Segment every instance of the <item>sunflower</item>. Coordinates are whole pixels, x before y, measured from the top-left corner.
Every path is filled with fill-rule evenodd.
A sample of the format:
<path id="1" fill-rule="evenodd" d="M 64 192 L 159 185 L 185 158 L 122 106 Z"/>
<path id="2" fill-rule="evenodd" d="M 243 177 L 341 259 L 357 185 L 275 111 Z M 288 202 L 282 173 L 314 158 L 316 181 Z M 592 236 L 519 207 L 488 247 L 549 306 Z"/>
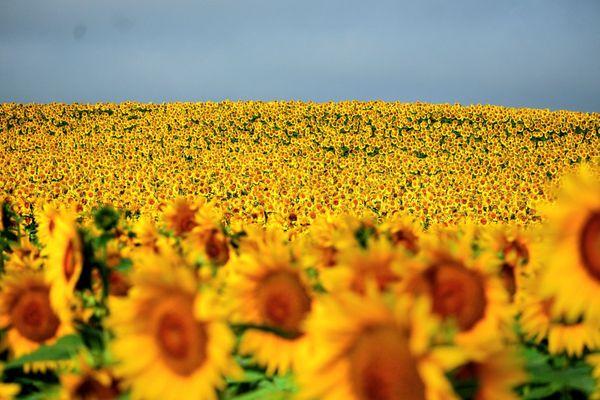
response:
<path id="1" fill-rule="evenodd" d="M 506 348 L 492 352 L 481 359 L 471 360 L 452 371 L 450 375 L 456 386 L 454 387 L 474 388 L 474 393 L 471 393 L 469 397 L 477 400 L 516 400 L 518 397 L 513 389 L 526 380 L 526 375 L 523 369 L 523 362 L 514 351 Z"/>
<path id="2" fill-rule="evenodd" d="M 197 211 L 195 217 L 195 225 L 182 242 L 182 247 L 187 258 L 190 263 L 195 263 L 199 261 L 207 261 L 213 265 L 217 266 L 221 266 L 227 263 L 230 257 L 230 252 L 229 239 L 225 234 L 221 225 L 222 215 L 212 204 L 208 203 L 202 205 Z"/>
<path id="3" fill-rule="evenodd" d="M 465 357 L 462 351 L 455 347 L 432 347 L 432 336 L 438 327 L 436 319 L 431 317 L 428 303 L 424 297 L 415 302 L 407 295 L 385 298 L 376 290 L 370 290 L 363 295 L 348 291 L 323 297 L 316 301 L 314 312 L 308 319 L 306 326 L 312 352 L 298 365 L 297 376 L 302 398 L 339 399 L 458 399 L 444 373 L 464 362 Z"/>
<path id="4" fill-rule="evenodd" d="M 325 214 L 314 221 L 311 225 L 308 232 L 303 238 L 308 255 L 312 257 L 311 263 L 318 269 L 324 269 L 334 267 L 338 262 L 339 253 L 343 249 L 353 245 L 355 241 L 353 230 L 354 221 L 348 217 L 342 216 L 336 216 L 329 214 Z"/>
<path id="5" fill-rule="evenodd" d="M 118 398 L 122 393 L 118 380 L 111 371 L 105 368 L 96 369 L 92 368 L 84 353 L 80 358 L 77 368 L 71 371 L 60 374 L 61 390 L 59 396 L 60 400 L 80 399 L 83 400 L 114 399 Z"/>
<path id="6" fill-rule="evenodd" d="M 156 253 L 168 253 L 172 252 L 171 242 L 172 238 L 171 239 L 161 235 L 154 221 L 147 217 L 142 217 L 134 223 L 132 231 L 135 235 L 134 243 L 136 246 L 144 248 L 146 251 L 150 251 Z"/>
<path id="7" fill-rule="evenodd" d="M 15 398 L 20 391 L 20 385 L 15 383 L 0 383 L 0 400 L 11 400 Z M 3 370 L 3 365 L 0 364 L 0 378 L 2 378 Z M 0 208 L 0 215 L 1 213 L 1 206 Z"/>
<path id="8" fill-rule="evenodd" d="M 197 226 L 196 215 L 197 212 L 200 207 L 200 203 L 183 198 L 177 198 L 168 205 L 164 211 L 163 218 L 167 228 L 173 232 L 176 236 L 183 236 L 192 231 Z"/>
<path id="9" fill-rule="evenodd" d="M 486 354 L 495 346 L 501 343 L 503 334 L 508 334 L 509 323 L 512 312 L 508 299 L 508 295 L 497 273 L 496 264 L 492 262 L 493 255 L 474 246 L 474 231 L 467 230 L 446 236 L 441 242 L 432 237 L 428 238 L 420 255 L 409 267 L 409 272 L 398 289 L 402 292 L 406 292 L 419 296 L 424 295 L 431 300 L 433 313 L 450 325 L 457 329 L 456 342 L 477 354 Z"/>
<path id="10" fill-rule="evenodd" d="M 594 390 L 589 399 L 596 400 L 600 399 L 600 353 L 594 353 L 587 356 L 586 361 L 592 368 L 592 374 L 596 382 L 596 385 Z"/>
<path id="11" fill-rule="evenodd" d="M 235 338 L 225 323 L 212 315 L 208 315 L 197 305 L 202 295 L 197 293 L 197 280 L 192 270 L 186 267 L 182 260 L 174 256 L 170 257 L 149 252 L 140 252 L 134 256 L 134 269 L 131 276 L 133 285 L 127 297 L 110 297 L 109 302 L 112 313 L 107 322 L 116 336 L 112 344 L 112 351 L 119 363 L 115 367 L 116 376 L 122 379 L 125 385 L 131 387 L 133 399 L 217 399 L 215 390 L 225 386 L 223 374 L 239 372 L 231 356 L 235 342 Z"/>
<path id="12" fill-rule="evenodd" d="M 340 290 L 352 290 L 359 293 L 364 293 L 368 285 L 374 284 L 381 290 L 389 289 L 393 285 L 399 283 L 404 272 L 404 254 L 385 238 L 381 237 L 372 239 L 367 249 L 358 246 L 346 247 L 338 256 L 338 266 L 323 270 L 320 275 L 322 283 L 327 290 L 334 292 Z"/>
<path id="13" fill-rule="evenodd" d="M 520 314 L 519 322 L 525 337 L 538 343 L 546 339 L 548 343 L 548 349 L 551 354 L 556 354 L 565 352 L 570 356 L 580 357 L 585 350 L 594 350 L 600 348 L 600 330 L 581 315 L 575 318 L 567 316 L 556 310 L 554 297 L 544 297 L 539 294 L 540 288 L 539 278 L 534 276 L 527 280 L 524 286 L 522 303 L 519 308 Z"/>
<path id="14" fill-rule="evenodd" d="M 39 270 L 42 268 L 43 260 L 40 256 L 40 249 L 32 243 L 27 235 L 20 238 L 18 243 L 12 246 L 10 256 L 6 263 L 5 268 L 7 270 L 22 270 L 26 269 L 31 270 Z"/>
<path id="15" fill-rule="evenodd" d="M 58 208 L 50 204 L 45 204 L 35 209 L 35 219 L 38 225 L 37 230 L 37 236 L 40 243 L 47 245 L 54 234 L 56 226 L 56 222 L 60 216 L 60 212 Z"/>
<path id="16" fill-rule="evenodd" d="M 52 288 L 50 293 L 52 304 L 61 314 L 67 312 L 74 296 L 75 287 L 82 271 L 83 264 L 82 241 L 75 220 L 75 214 L 65 212 L 55 219 L 54 234 L 50 237 L 47 248 L 48 259 L 46 265 L 46 272 L 49 280 L 52 284 Z"/>
<path id="17" fill-rule="evenodd" d="M 556 204 L 548 210 L 547 226 L 546 231 L 548 249 L 547 256 L 544 260 L 546 267 L 542 277 L 541 291 L 543 296 L 553 297 L 555 310 L 571 320 L 576 319 L 582 313 L 592 322 L 600 324 L 600 256 L 600 182 L 590 169 L 583 167 L 576 174 L 567 178 Z"/>
<path id="18" fill-rule="evenodd" d="M 231 303 L 232 319 L 235 323 L 259 326 L 264 329 L 249 329 L 244 333 L 240 345 L 240 353 L 245 354 L 252 354 L 257 363 L 266 367 L 269 374 L 277 372 L 283 374 L 295 366 L 299 356 L 306 350 L 306 340 L 303 329 L 304 320 L 310 313 L 312 302 L 312 296 L 307 277 L 302 269 L 301 260 L 297 259 L 282 233 L 278 231 L 267 231 L 263 238 L 251 239 L 252 246 L 229 264 L 231 268 L 227 290 L 227 300 Z"/>
<path id="19" fill-rule="evenodd" d="M 11 400 L 15 398 L 20 391 L 20 386 L 19 384 L 11 383 L 0 383 L 0 400 Z"/>
<path id="20" fill-rule="evenodd" d="M 403 248 L 410 253 L 415 254 L 419 252 L 419 239 L 424 233 L 421 224 L 417 222 L 414 218 L 407 215 L 397 215 L 382 225 L 381 230 L 388 236 L 390 241 L 395 245 Z"/>
<path id="21" fill-rule="evenodd" d="M 528 276 L 532 274 L 538 259 L 538 250 L 539 246 L 534 236 L 533 232 L 517 225 L 491 225 L 482 230 L 482 246 L 486 246 L 497 255 L 497 260 L 500 264 L 499 273 L 505 288 L 509 295 L 511 302 L 519 303 L 518 295 L 522 292 L 521 288 Z"/>
<path id="22" fill-rule="evenodd" d="M 41 272 L 23 270 L 25 271 L 9 271 L 2 279 L 2 290 L 0 294 L 0 327 L 7 329 L 6 338 L 7 343 L 13 357 L 19 357 L 38 349 L 41 344 L 52 344 L 60 337 L 73 331 L 69 318 L 63 319 L 60 314 L 56 311 L 51 303 L 50 295 L 51 289 L 50 285 Z"/>

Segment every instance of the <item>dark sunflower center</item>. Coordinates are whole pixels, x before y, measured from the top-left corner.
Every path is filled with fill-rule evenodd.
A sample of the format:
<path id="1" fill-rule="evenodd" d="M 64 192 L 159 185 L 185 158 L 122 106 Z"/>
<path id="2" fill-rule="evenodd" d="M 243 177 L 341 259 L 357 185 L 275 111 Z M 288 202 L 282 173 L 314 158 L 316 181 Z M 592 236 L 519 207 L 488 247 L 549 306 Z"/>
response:
<path id="1" fill-rule="evenodd" d="M 122 297 L 127 295 L 131 285 L 127 278 L 121 272 L 114 270 L 109 274 L 110 291 L 110 295 Z"/>
<path id="2" fill-rule="evenodd" d="M 592 277 L 598 281 L 600 281 L 600 211 L 595 211 L 589 216 L 582 229 L 580 236 L 580 252 L 582 261 L 587 271 Z"/>
<path id="3" fill-rule="evenodd" d="M 406 249 L 414 253 L 418 252 L 418 243 L 417 245 L 418 238 L 413 232 L 406 229 L 402 229 L 397 231 L 393 233 L 392 238 L 393 243 L 395 244 L 404 246 Z"/>
<path id="4" fill-rule="evenodd" d="M 357 399 L 364 400 L 416 400 L 425 399 L 425 387 L 416 367 L 416 360 L 412 357 L 406 335 L 392 327 L 378 327 L 373 329 L 366 330 L 358 339 L 352 349 L 350 356 L 350 378 L 353 391 Z"/>
<path id="5" fill-rule="evenodd" d="M 337 261 L 338 252 L 340 252 L 333 246 L 330 246 L 322 248 L 322 255 L 323 265 L 326 267 L 332 267 L 336 265 Z"/>
<path id="6" fill-rule="evenodd" d="M 118 397 L 120 393 L 116 384 L 112 384 L 107 386 L 90 376 L 87 376 L 82 382 L 78 384 L 73 393 L 73 396 L 78 399 L 87 400 L 109 399 L 113 399 Z"/>
<path id="7" fill-rule="evenodd" d="M 273 273 L 265 277 L 259 284 L 257 288 L 257 296 L 259 309 L 264 320 L 267 324 L 280 329 L 288 333 L 299 334 L 301 330 L 301 324 L 310 310 L 311 302 L 309 295 L 306 289 L 297 274 L 286 271 L 282 271 Z"/>
<path id="8" fill-rule="evenodd" d="M 529 251 L 525 243 L 516 239 L 511 241 L 505 246 L 503 250 L 504 258 L 509 264 L 516 265 L 522 263 L 526 264 L 529 260 Z"/>
<path id="9" fill-rule="evenodd" d="M 25 292 L 18 298 L 11 311 L 11 320 L 14 327 L 21 335 L 31 341 L 41 343 L 55 336 L 59 326 L 60 322 L 58 318 L 51 307 L 49 297 L 49 291 L 44 288 L 34 288 Z"/>
<path id="10" fill-rule="evenodd" d="M 227 239 L 219 230 L 215 229 L 211 231 L 211 232 L 207 241 L 205 245 L 205 251 L 210 260 L 214 263 L 218 265 L 222 265 L 226 264 L 229 259 L 229 248 Z"/>
<path id="11" fill-rule="evenodd" d="M 74 255 L 74 245 L 73 240 L 70 240 L 67 245 L 64 256 L 63 261 L 63 269 L 64 275 L 66 280 L 69 282 L 75 271 L 76 265 L 75 266 L 76 261 Z"/>
<path id="12" fill-rule="evenodd" d="M 455 318 L 459 328 L 464 331 L 470 329 L 484 316 L 486 305 L 486 298 L 482 278 L 476 273 L 467 269 L 459 264 L 450 263 L 437 266 L 432 270 L 431 281 L 432 286 L 433 308 L 434 312 L 445 318 Z"/>
<path id="13" fill-rule="evenodd" d="M 188 207 L 182 207 L 177 210 L 177 213 L 173 219 L 173 228 L 176 234 L 179 235 L 187 233 L 193 230 L 197 225 L 195 219 L 195 211 Z"/>
<path id="14" fill-rule="evenodd" d="M 208 339 L 205 326 L 194 318 L 191 299 L 171 299 L 162 303 L 156 311 L 155 337 L 165 363 L 176 373 L 183 376 L 188 376 L 198 369 L 205 362 L 207 355 L 207 343 Z"/>
<path id="15" fill-rule="evenodd" d="M 502 264 L 500 274 L 503 284 L 509 295 L 512 300 L 516 292 L 517 287 L 515 273 L 515 267 L 511 264 L 506 262 Z"/>

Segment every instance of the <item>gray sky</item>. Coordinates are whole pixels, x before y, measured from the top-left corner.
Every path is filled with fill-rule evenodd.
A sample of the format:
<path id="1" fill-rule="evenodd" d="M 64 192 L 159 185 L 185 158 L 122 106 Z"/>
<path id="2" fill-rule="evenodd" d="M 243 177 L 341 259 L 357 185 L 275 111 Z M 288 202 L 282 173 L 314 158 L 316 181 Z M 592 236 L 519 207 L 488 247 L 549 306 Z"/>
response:
<path id="1" fill-rule="evenodd" d="M 413 0 L 305 0 L 301 1 L 267 0 L 0 0 L 0 102 L 87 102 L 136 100 L 150 102 L 254 99 L 342 100 L 346 99 L 478 103 L 600 112 L 600 0 Z"/>

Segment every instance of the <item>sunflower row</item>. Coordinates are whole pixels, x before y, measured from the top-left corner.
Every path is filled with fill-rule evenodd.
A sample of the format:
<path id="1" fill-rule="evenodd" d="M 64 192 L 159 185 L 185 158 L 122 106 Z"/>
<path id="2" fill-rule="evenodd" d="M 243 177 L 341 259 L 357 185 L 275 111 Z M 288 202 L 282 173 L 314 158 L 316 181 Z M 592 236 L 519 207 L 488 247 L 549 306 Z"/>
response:
<path id="1" fill-rule="evenodd" d="M 125 219 L 109 206 L 95 211 L 93 219 L 81 219 L 70 207 L 43 206 L 29 223 L 14 213 L 6 202 L 1 209 L 2 280 L 0 294 L 0 325 L 2 329 L 3 397 L 86 398 L 181 399 L 280 398 L 325 399 L 489 399 L 540 398 L 557 393 L 575 396 L 599 396 L 600 352 L 600 181 L 591 168 L 581 168 L 578 174 L 566 180 L 556 202 L 542 209 L 546 223 L 528 227 L 504 224 L 424 227 L 413 215 L 398 216 L 383 222 L 351 216 L 323 216 L 302 234 L 272 226 L 230 224 L 216 204 L 192 198 L 172 200 L 158 223 L 151 218 Z"/>
<path id="2" fill-rule="evenodd" d="M 8 195 L 19 214 L 30 214 L 43 203 L 71 203 L 77 210 L 88 213 L 99 204 L 109 204 L 133 214 L 159 216 L 165 206 L 176 197 L 202 197 L 216 202 L 229 218 L 244 223 L 276 222 L 287 230 L 302 231 L 319 217 L 331 213 L 349 213 L 356 216 L 391 218 L 395 212 L 407 213 L 429 223 L 455 223 L 467 217 L 481 224 L 497 222 L 525 224 L 539 220 L 538 203 L 552 200 L 556 180 L 578 163 L 599 159 L 600 118 L 598 114 L 496 107 L 368 102 L 315 103 L 289 102 L 227 102 L 213 103 L 59 105 L 34 105 L 0 104 L 0 196 Z"/>

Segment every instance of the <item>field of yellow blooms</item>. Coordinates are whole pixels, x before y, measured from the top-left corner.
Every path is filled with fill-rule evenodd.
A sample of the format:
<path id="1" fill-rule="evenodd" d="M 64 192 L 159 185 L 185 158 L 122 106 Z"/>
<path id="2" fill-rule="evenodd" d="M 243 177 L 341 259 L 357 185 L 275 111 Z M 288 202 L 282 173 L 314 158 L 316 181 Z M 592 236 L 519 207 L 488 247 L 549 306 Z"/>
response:
<path id="1" fill-rule="evenodd" d="M 220 103 L 0 105 L 0 399 L 204 399 L 217 400 L 302 399 L 307 400 L 600 399 L 600 114 L 497 107 L 366 102 L 316 103 L 291 102 L 224 102 Z"/>

